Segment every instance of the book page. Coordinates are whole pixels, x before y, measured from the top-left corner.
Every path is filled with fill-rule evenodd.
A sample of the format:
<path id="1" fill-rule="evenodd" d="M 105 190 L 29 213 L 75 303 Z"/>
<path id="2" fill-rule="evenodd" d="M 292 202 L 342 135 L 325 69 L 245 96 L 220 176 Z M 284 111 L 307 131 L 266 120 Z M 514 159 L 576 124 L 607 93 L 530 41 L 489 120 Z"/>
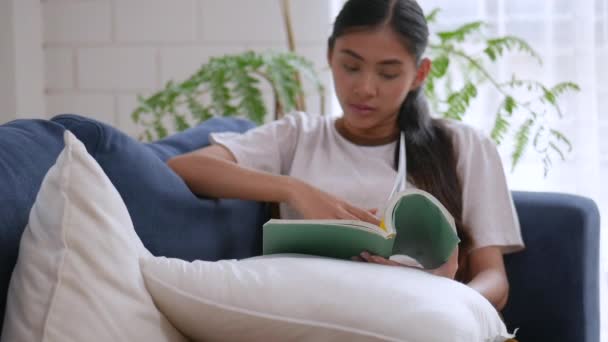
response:
<path id="1" fill-rule="evenodd" d="M 433 203 L 442 213 L 454 228 L 455 232 L 455 224 L 454 220 L 452 216 L 449 212 L 438 199 L 431 194 L 423 190 L 418 189 L 414 188 L 411 188 L 404 191 L 397 193 L 393 197 L 389 202 L 385 210 L 384 215 L 383 221 L 387 230 L 390 233 L 396 234 L 396 228 L 393 221 L 395 207 L 399 204 L 400 200 L 404 197 L 415 194 L 423 196 Z"/>
<path id="2" fill-rule="evenodd" d="M 295 224 L 308 224 L 329 225 L 340 226 L 355 229 L 366 231 L 379 235 L 385 238 L 389 237 L 394 234 L 385 231 L 379 227 L 370 223 L 364 221 L 350 220 L 337 220 L 333 219 L 313 220 L 298 220 L 274 219 L 267 222 L 272 223 Z"/>

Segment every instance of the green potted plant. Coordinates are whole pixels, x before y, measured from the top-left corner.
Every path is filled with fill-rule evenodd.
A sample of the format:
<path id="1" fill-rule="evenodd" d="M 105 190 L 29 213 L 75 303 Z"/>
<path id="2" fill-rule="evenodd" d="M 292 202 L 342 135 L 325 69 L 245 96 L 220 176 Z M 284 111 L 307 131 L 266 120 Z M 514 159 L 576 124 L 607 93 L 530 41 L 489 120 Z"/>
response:
<path id="1" fill-rule="evenodd" d="M 545 174 L 549 171 L 556 156 L 563 160 L 572 149 L 572 145 L 564 134 L 552 126 L 553 118 L 561 119 L 563 115 L 558 99 L 568 92 L 579 91 L 579 86 L 571 82 L 564 82 L 549 86 L 533 79 L 522 78 L 514 74 L 507 80 L 501 80 L 490 71 L 492 66 L 508 53 L 515 52 L 523 53 L 542 65 L 542 59 L 526 41 L 515 36 L 487 37 L 486 32 L 487 24 L 481 21 L 466 23 L 452 30 L 434 31 L 432 26 L 437 24 L 440 10 L 436 8 L 427 17 L 432 33 L 428 53 L 433 61 L 433 68 L 425 86 L 425 91 L 434 113 L 447 118 L 462 120 L 477 97 L 481 86 L 489 86 L 497 95 L 496 111 L 492 114 L 494 122 L 490 135 L 497 144 L 501 144 L 508 135 L 513 135 L 515 143 L 511 155 L 511 166 L 514 170 L 526 150 L 533 149 L 543 161 Z M 180 131 L 215 116 L 243 116 L 259 124 L 265 121 L 267 113 L 272 113 L 275 119 L 292 110 L 305 110 L 303 99 L 305 95 L 300 78 L 301 74 L 312 83 L 321 98 L 321 113 L 324 113 L 324 88 L 312 63 L 296 53 L 289 14 L 289 0 L 282 0 L 283 11 L 290 52 L 249 52 L 212 58 L 191 76 L 182 82 L 169 82 L 164 88 L 147 98 L 140 97 L 140 105 L 132 114 L 133 120 L 145 128 L 143 138 L 149 140 L 164 137 L 171 130 Z M 273 93 L 273 111 L 269 112 L 261 91 L 264 82 L 271 86 Z M 525 96 L 521 95 L 520 89 L 526 89 Z"/>
<path id="2" fill-rule="evenodd" d="M 462 25 L 453 30 L 437 32 L 432 36 L 428 52 L 433 61 L 433 67 L 426 84 L 425 93 L 429 99 L 434 112 L 448 118 L 462 120 L 471 104 L 478 97 L 478 89 L 487 84 L 498 96 L 493 126 L 490 135 L 497 144 L 501 144 L 506 136 L 510 134 L 514 136 L 515 145 L 511 154 L 511 166 L 513 170 L 529 147 L 533 149 L 543 161 L 545 176 L 556 156 L 563 160 L 572 149 L 569 139 L 561 132 L 552 126 L 553 118 L 561 119 L 564 115 L 559 103 L 559 98 L 568 92 L 580 92 L 579 86 L 571 82 L 563 82 L 550 86 L 529 78 L 522 78 L 515 74 L 506 80 L 500 80 L 489 71 L 506 53 L 513 52 L 523 53 L 534 60 L 541 66 L 543 62 L 538 53 L 524 40 L 515 36 L 489 37 L 484 33 L 488 25 L 480 20 Z M 436 24 L 440 10 L 436 9 L 426 17 L 430 25 Z M 437 94 L 446 94 L 442 98 Z M 453 82 L 457 78 L 461 82 Z"/>

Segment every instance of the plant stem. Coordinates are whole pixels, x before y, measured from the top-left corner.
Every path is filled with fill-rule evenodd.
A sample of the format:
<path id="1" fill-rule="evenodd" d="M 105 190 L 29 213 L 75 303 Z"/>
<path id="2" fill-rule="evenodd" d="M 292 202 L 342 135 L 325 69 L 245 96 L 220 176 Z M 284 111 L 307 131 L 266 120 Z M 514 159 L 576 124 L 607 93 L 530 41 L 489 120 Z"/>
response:
<path id="1" fill-rule="evenodd" d="M 288 42 L 289 52 L 296 53 L 294 36 L 291 17 L 290 12 L 290 0 L 281 0 L 284 22 Z M 302 111 L 306 111 L 306 106 L 303 94 L 299 94 L 297 98 L 297 109 Z M 302 82 L 299 72 L 296 71 L 294 76 L 297 83 L 301 86 Z"/>
<path id="2" fill-rule="evenodd" d="M 277 91 L 276 87 L 268 76 L 263 72 L 258 70 L 255 70 L 251 72 L 256 75 L 257 75 L 267 81 L 270 85 L 273 93 L 274 101 L 274 120 L 277 120 L 283 117 L 283 112 L 282 107 L 279 100 L 278 89 Z"/>
<path id="3" fill-rule="evenodd" d="M 324 92 L 320 94 L 320 115 L 325 115 L 325 112 L 326 100 Z"/>

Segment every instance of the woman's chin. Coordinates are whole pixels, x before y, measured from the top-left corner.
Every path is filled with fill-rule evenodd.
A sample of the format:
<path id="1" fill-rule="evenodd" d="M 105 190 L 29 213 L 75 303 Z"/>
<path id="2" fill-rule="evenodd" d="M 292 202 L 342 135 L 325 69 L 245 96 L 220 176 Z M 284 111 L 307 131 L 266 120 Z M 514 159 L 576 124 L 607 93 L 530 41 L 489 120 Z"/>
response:
<path id="1" fill-rule="evenodd" d="M 344 114 L 344 120 L 347 126 L 361 130 L 365 130 L 372 129 L 378 126 L 377 120 L 375 116 L 369 115 L 360 115 Z"/>

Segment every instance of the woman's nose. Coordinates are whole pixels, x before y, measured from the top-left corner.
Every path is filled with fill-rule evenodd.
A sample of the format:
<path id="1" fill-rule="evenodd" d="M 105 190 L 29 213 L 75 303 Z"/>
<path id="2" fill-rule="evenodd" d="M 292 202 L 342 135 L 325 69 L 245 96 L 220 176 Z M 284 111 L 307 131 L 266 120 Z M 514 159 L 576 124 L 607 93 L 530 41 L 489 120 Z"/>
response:
<path id="1" fill-rule="evenodd" d="M 377 92 L 376 85 L 372 75 L 361 75 L 361 76 L 355 86 L 355 94 L 361 97 L 365 98 L 375 96 Z"/>

